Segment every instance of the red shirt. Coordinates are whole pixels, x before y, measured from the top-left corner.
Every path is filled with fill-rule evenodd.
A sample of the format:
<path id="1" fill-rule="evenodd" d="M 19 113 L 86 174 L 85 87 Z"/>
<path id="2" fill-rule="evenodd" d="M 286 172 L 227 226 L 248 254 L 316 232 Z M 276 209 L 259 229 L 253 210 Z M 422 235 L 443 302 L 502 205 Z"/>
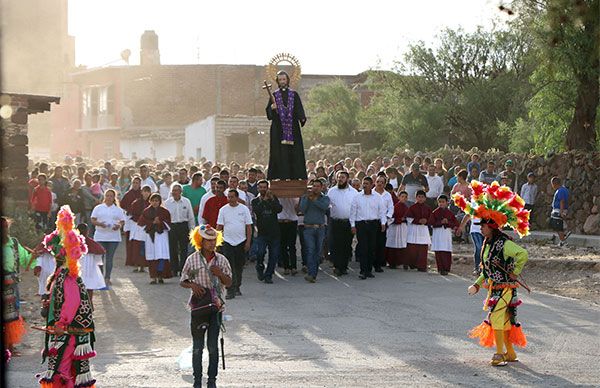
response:
<path id="1" fill-rule="evenodd" d="M 220 209 L 228 203 L 228 200 L 226 196 L 214 196 L 207 200 L 203 211 L 202 218 L 206 220 L 208 224 L 215 228 L 216 228 L 217 221 L 219 212 Z"/>
<path id="2" fill-rule="evenodd" d="M 50 189 L 46 186 L 38 185 L 33 191 L 31 199 L 31 204 L 34 211 L 46 213 L 50 212 L 51 207 L 52 203 L 52 194 Z"/>

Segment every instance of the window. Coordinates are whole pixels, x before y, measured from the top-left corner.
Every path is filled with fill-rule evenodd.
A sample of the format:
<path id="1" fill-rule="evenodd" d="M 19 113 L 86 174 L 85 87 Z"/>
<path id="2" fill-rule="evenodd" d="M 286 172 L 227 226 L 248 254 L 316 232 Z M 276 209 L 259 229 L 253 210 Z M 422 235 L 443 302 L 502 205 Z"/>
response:
<path id="1" fill-rule="evenodd" d="M 99 101 L 98 102 L 98 114 L 114 114 L 114 85 L 107 86 L 98 88 Z"/>
<path id="2" fill-rule="evenodd" d="M 84 89 L 82 95 L 82 112 L 83 116 L 87 116 L 91 114 L 90 110 L 91 108 L 91 89 L 87 88 L 89 89 Z"/>

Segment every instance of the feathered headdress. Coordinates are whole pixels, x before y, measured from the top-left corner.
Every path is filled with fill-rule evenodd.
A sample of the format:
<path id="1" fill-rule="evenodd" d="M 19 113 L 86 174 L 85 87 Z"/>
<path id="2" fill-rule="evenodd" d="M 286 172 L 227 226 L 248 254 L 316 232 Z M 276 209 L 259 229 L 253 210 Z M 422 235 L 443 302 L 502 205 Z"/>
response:
<path id="1" fill-rule="evenodd" d="M 216 230 L 209 225 L 204 224 L 194 228 L 189 235 L 189 239 L 191 244 L 196 250 L 200 251 L 202 242 L 203 239 L 216 240 L 216 245 L 218 246 L 222 245 L 223 241 L 223 237 L 222 232 Z"/>
<path id="2" fill-rule="evenodd" d="M 43 244 L 46 250 L 54 256 L 64 260 L 69 270 L 69 276 L 75 277 L 79 277 L 79 259 L 87 253 L 87 246 L 84 238 L 75 227 L 75 217 L 68 205 L 64 205 L 60 209 L 57 215 L 56 230 L 44 237 Z"/>
<path id="3" fill-rule="evenodd" d="M 452 197 L 456 205 L 467 214 L 485 220 L 490 220 L 500 228 L 508 225 L 518 233 L 521 238 L 529 234 L 529 220 L 530 214 L 529 210 L 524 209 L 525 202 L 518 194 L 514 193 L 507 186 L 501 186 L 495 181 L 489 185 L 473 180 L 470 185 L 473 194 L 469 202 L 461 193 L 455 193 Z"/>

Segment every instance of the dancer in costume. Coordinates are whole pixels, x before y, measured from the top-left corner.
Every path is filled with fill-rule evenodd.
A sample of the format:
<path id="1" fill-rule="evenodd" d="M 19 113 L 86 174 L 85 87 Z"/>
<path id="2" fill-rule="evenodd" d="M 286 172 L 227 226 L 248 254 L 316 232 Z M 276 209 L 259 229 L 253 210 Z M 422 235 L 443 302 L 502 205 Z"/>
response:
<path id="1" fill-rule="evenodd" d="M 40 269 L 37 265 L 36 257 L 37 253 L 31 253 L 20 244 L 17 239 L 9 235 L 9 223 L 7 219 L 2 216 L 1 221 L 2 243 L 3 248 L 2 253 L 3 258 L 2 269 L 3 273 L 2 302 L 3 326 L 3 333 L 4 347 L 11 352 L 14 357 L 20 354 L 14 350 L 14 346 L 21 342 L 22 336 L 26 333 L 25 324 L 20 314 L 19 293 L 18 286 L 19 280 L 20 268 L 24 268 L 27 272 L 31 266 L 35 267 L 34 274 L 39 277 Z"/>
<path id="2" fill-rule="evenodd" d="M 517 308 L 521 303 L 516 290 L 522 283 L 517 279 L 528 259 L 527 251 L 513 242 L 509 236 L 502 232 L 502 228 L 508 225 L 522 237 L 529 234 L 529 211 L 523 208 L 525 203 L 521 197 L 514 193 L 507 187 L 494 182 L 489 186 L 477 181 L 471 181 L 471 187 L 473 194 L 470 203 L 459 193 L 453 195 L 454 203 L 467 214 L 481 219 L 481 231 L 484 237 L 482 252 L 481 276 L 467 289 L 470 295 L 476 294 L 482 286 L 488 290 L 483 310 L 488 311 L 487 319 L 469 333 L 471 338 L 478 338 L 481 345 L 487 347 L 497 347 L 490 364 L 494 366 L 503 366 L 510 362 L 518 361 L 513 345 L 525 348 L 527 340 L 517 319 Z"/>
<path id="3" fill-rule="evenodd" d="M 56 230 L 44 238 L 45 248 L 52 253 L 56 261 L 56 270 L 47 283 L 50 294 L 46 328 L 45 346 L 42 355 L 44 363 L 48 359 L 48 370 L 38 375 L 40 385 L 44 388 L 51 388 L 63 387 L 68 388 L 95 387 L 95 381 L 91 375 L 89 359 L 97 355 L 93 349 L 95 338 L 91 304 L 89 300 L 87 291 L 80 276 L 79 263 L 80 258 L 88 252 L 84 237 L 74 227 L 74 215 L 67 205 L 62 207 L 58 213 Z"/>
<path id="4" fill-rule="evenodd" d="M 193 387 L 202 387 L 202 357 L 205 341 L 205 333 L 209 357 L 208 376 L 207 387 L 215 388 L 218 369 L 218 339 L 222 324 L 222 314 L 224 307 L 224 295 L 227 287 L 232 285 L 232 271 L 228 259 L 214 249 L 223 243 L 222 233 L 208 225 L 201 225 L 190 232 L 190 241 L 196 250 L 187 259 L 183 267 L 180 282 L 181 287 L 190 289 L 191 293 L 188 304 L 191 310 L 191 332 L 193 339 L 193 353 L 192 358 L 194 381 Z"/>

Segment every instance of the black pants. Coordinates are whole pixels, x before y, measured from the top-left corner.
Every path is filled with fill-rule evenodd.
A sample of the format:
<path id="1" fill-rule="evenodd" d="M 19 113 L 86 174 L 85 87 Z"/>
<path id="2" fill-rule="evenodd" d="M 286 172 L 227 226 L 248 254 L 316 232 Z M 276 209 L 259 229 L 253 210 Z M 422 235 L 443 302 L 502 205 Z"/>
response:
<path id="1" fill-rule="evenodd" d="M 216 313 L 211 316 L 210 321 L 207 326 L 206 323 L 195 319 L 193 315 L 191 321 L 191 332 L 193 340 L 193 347 L 192 360 L 194 380 L 194 387 L 200 387 L 202 378 L 202 357 L 205 344 L 205 333 L 207 333 L 207 339 L 206 341 L 209 354 L 208 379 L 212 380 L 216 379 L 218 372 L 219 351 L 218 348 L 218 339 L 220 331 L 221 313 Z"/>
<path id="2" fill-rule="evenodd" d="M 242 281 L 242 275 L 245 262 L 246 255 L 244 249 L 245 241 L 237 245 L 234 246 L 226 242 L 224 242 L 221 248 L 221 252 L 228 260 L 230 264 L 232 271 L 232 285 L 228 289 L 228 291 L 235 291 L 240 289 Z"/>
<path id="3" fill-rule="evenodd" d="M 343 220 L 331 219 L 331 242 L 330 246 L 331 250 L 331 259 L 335 268 L 341 271 L 346 271 L 348 267 L 348 263 L 352 255 L 352 242 L 353 236 L 351 230 L 350 222 L 347 220 Z"/>
<path id="4" fill-rule="evenodd" d="M 381 225 L 379 220 L 371 220 L 367 221 L 360 221 L 356 222 L 357 233 L 357 237 L 359 245 L 360 271 L 361 274 L 368 274 L 372 272 L 373 265 L 374 265 L 377 241 L 377 237 L 378 229 L 380 232 Z"/>
<path id="5" fill-rule="evenodd" d="M 281 250 L 280 248 L 281 260 L 282 260 L 284 269 L 297 269 L 296 244 L 297 234 L 298 230 L 297 225 L 297 220 L 292 222 L 279 222 L 280 234 L 280 242 Z"/>
<path id="6" fill-rule="evenodd" d="M 189 228 L 187 222 L 180 223 L 172 223 L 169 233 L 169 244 L 170 256 L 171 270 L 176 274 L 181 271 L 181 269 L 187 257 Z"/>
<path id="7" fill-rule="evenodd" d="M 377 232 L 376 243 L 375 256 L 373 264 L 374 268 L 381 268 L 386 266 L 385 258 L 385 253 L 386 237 L 387 235 L 385 231 L 383 233 L 381 230 L 381 225 L 380 223 Z"/>

